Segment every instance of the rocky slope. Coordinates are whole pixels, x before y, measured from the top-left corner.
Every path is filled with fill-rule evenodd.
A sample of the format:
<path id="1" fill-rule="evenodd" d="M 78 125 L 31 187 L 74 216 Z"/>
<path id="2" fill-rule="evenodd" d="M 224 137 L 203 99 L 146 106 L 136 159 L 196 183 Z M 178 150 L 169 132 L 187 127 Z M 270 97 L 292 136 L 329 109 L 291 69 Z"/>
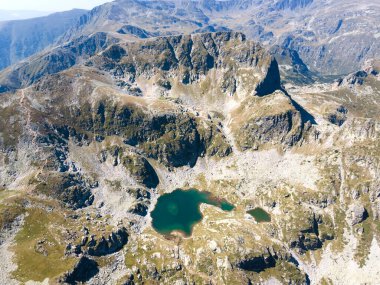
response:
<path id="1" fill-rule="evenodd" d="M 271 52 L 239 32 L 223 32 L 151 37 L 155 31 L 133 29 L 122 21 L 125 11 L 113 10 L 121 17 L 108 21 L 109 27 L 123 29 L 123 33 L 101 31 L 102 22 L 97 22 L 96 15 L 113 9 L 120 1 L 93 10 L 91 16 L 82 18 L 83 30 L 99 23 L 99 32 L 80 37 L 37 55 L 0 73 L 0 255 L 6 262 L 0 264 L 0 283 L 15 284 L 34 282 L 45 284 L 265 284 L 345 284 L 376 283 L 378 279 L 380 196 L 379 108 L 380 82 L 378 61 L 368 62 L 362 69 L 333 83 L 294 85 L 282 75 L 305 81 L 279 64 Z M 189 238 L 175 232 L 167 236 L 160 235 L 152 226 L 150 214 L 160 196 L 178 188 L 208 191 L 236 206 L 231 212 L 209 205 L 201 204 L 202 221 L 196 224 Z M 201 1 L 213 14 L 249 6 L 255 1 Z M 138 5 L 150 11 L 165 5 L 165 13 L 174 9 L 172 2 L 124 1 L 133 4 L 127 12 L 131 14 Z M 314 5 L 312 1 L 276 1 L 275 10 L 295 11 Z M 257 207 L 264 209 L 270 216 L 270 222 L 260 224 L 246 212 Z M 282 60 L 295 69 L 308 68 L 289 50 Z M 149 38 L 131 41 L 130 31 Z M 192 18 L 207 21 L 197 9 Z"/>

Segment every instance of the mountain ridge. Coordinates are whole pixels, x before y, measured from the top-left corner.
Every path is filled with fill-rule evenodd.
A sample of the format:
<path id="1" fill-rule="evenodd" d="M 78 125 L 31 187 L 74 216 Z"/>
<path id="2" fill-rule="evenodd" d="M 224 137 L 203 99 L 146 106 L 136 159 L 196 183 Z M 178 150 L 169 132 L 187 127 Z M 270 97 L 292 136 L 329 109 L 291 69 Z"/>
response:
<path id="1" fill-rule="evenodd" d="M 380 11 L 380 6 L 375 3 L 363 5 L 356 5 L 352 0 L 339 3 L 327 2 L 320 0 L 315 1 L 303 0 L 291 1 L 287 0 L 263 2 L 258 0 L 226 1 L 176 1 L 172 0 L 162 1 L 123 0 L 103 4 L 86 13 L 66 27 L 69 29 L 44 43 L 40 43 L 40 47 L 18 56 L 13 60 L 8 60 L 6 53 L 12 53 L 9 47 L 3 45 L 4 59 L 0 69 L 51 44 L 58 45 L 82 36 L 87 36 L 99 31 L 114 33 L 128 27 L 123 33 L 133 41 L 140 37 L 165 36 L 198 32 L 231 30 L 240 31 L 246 34 L 249 38 L 260 42 L 269 48 L 276 46 L 296 52 L 314 76 L 307 75 L 309 82 L 312 78 L 320 80 L 334 76 L 346 75 L 359 69 L 366 60 L 379 57 L 380 52 L 376 44 L 376 36 L 380 31 L 375 30 L 370 34 L 362 27 L 367 26 L 377 27 L 376 20 L 370 11 Z M 346 54 L 339 53 L 342 48 L 346 48 Z M 317 11 L 317 19 L 312 15 Z M 280 53 L 277 57 L 278 61 L 282 57 Z M 351 34 L 347 29 L 354 30 Z M 331 8 L 325 10 L 326 5 Z M 362 26 L 359 21 L 364 21 Z M 335 11 L 335 15 L 329 15 Z"/>

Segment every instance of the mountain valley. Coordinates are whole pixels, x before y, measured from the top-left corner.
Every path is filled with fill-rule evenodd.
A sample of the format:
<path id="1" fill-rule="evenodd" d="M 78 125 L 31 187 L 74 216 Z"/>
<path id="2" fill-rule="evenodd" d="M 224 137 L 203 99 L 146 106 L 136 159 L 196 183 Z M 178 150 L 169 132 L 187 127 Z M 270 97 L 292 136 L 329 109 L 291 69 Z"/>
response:
<path id="1" fill-rule="evenodd" d="M 376 284 L 380 277 L 378 261 L 380 256 L 380 60 L 378 43 L 380 3 L 316 0 L 162 1 L 118 0 L 95 8 L 89 12 L 72 10 L 69 22 L 38 48 L 23 55 L 13 62 L 5 61 L 0 72 L 0 256 L 0 284 Z M 187 205 L 196 212 L 190 226 L 173 222 L 161 233 L 154 221 L 164 196 L 179 194 L 177 190 L 202 196 L 177 197 L 178 205 Z M 169 217 L 188 210 L 167 200 L 167 208 L 160 209 Z"/>

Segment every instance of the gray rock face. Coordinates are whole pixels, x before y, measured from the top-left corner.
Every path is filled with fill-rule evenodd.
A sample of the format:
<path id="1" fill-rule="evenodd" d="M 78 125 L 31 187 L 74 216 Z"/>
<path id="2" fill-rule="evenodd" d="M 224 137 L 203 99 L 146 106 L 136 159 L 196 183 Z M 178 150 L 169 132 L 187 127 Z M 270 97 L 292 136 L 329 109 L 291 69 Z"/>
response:
<path id="1" fill-rule="evenodd" d="M 95 239 L 93 238 L 88 242 L 87 247 L 88 245 L 87 252 L 88 254 L 94 256 L 102 256 L 114 253 L 118 251 L 123 248 L 124 245 L 127 244 L 128 240 L 128 234 L 126 229 L 125 228 L 121 228 L 116 231 L 117 232 L 112 232 L 107 238 L 103 237 L 99 239 Z"/>
<path id="2" fill-rule="evenodd" d="M 131 25 L 126 25 L 122 27 L 117 31 L 117 32 L 121 34 L 130 34 L 136 36 L 137 38 L 141 38 L 143 39 L 155 36 L 155 34 L 150 33 L 145 30 L 135 26 Z"/>
<path id="3" fill-rule="evenodd" d="M 355 119 L 349 120 L 343 126 L 343 131 L 349 133 L 351 133 L 355 135 L 357 139 L 362 139 L 360 140 L 369 139 L 376 139 L 380 138 L 380 122 L 376 120 L 372 119 L 368 119 L 356 118 Z"/>
<path id="4" fill-rule="evenodd" d="M 292 146 L 301 139 L 304 132 L 304 124 L 307 121 L 303 121 L 302 117 L 299 111 L 295 109 L 288 97 L 283 92 L 277 92 L 273 94 L 263 97 L 248 99 L 237 112 L 242 115 L 245 119 L 242 123 L 233 127 L 236 131 L 236 143 L 242 150 L 254 148 L 255 149 L 259 147 L 259 145 L 266 144 L 280 143 L 285 145 Z M 266 112 L 253 114 L 249 111 L 252 106 L 258 106 L 259 110 L 266 110 Z"/>
<path id="5" fill-rule="evenodd" d="M 59 278 L 58 283 L 61 284 L 77 284 L 79 283 L 86 282 L 96 275 L 99 271 L 97 262 L 85 256 L 82 256 L 74 267 L 71 271 L 66 273 L 61 277 Z"/>
<path id="6" fill-rule="evenodd" d="M 369 77 L 373 77 L 379 75 L 379 71 L 373 67 L 371 66 L 370 66 L 365 69 L 367 70 L 361 70 L 350 74 L 342 78 L 337 81 L 337 85 L 340 87 L 352 87 L 356 85 L 363 85 L 367 79 Z"/>
<path id="7" fill-rule="evenodd" d="M 271 94 L 277 90 L 281 89 L 281 82 L 279 68 L 276 59 L 272 60 L 270 64 L 264 79 L 257 87 L 256 90 L 258 96 L 263 96 Z"/>
<path id="8" fill-rule="evenodd" d="M 298 8 L 303 8 L 309 5 L 314 1 L 312 0 L 280 0 L 282 1 L 277 1 L 277 3 L 275 3 L 275 8 L 279 9 L 277 10 L 282 10 L 287 9 L 294 10 Z"/>
<path id="9" fill-rule="evenodd" d="M 247 122 L 245 126 L 241 131 L 247 133 L 247 141 L 248 145 L 252 145 L 255 142 L 267 143 L 277 141 L 284 142 L 290 144 L 290 145 L 299 140 L 296 138 L 287 137 L 288 133 L 292 131 L 293 125 L 296 128 L 300 128 L 297 132 L 300 136 L 302 129 L 301 131 L 301 121 L 296 112 L 288 111 L 288 112 L 274 116 L 260 117 L 255 120 Z"/>
<path id="10" fill-rule="evenodd" d="M 340 106 L 333 112 L 327 115 L 327 120 L 333 124 L 340 126 L 342 126 L 347 119 L 347 115 L 348 111 L 344 106 Z"/>
<path id="11" fill-rule="evenodd" d="M 112 158 L 114 167 L 118 165 L 118 164 L 122 164 L 131 175 L 135 178 L 137 182 L 148 188 L 156 188 L 159 183 L 158 177 L 154 169 L 148 161 L 143 157 L 133 153 L 126 151 L 121 147 L 116 146 L 112 146 L 108 150 L 103 150 L 99 155 L 101 162 L 105 162 L 109 153 Z M 149 192 L 142 189 L 135 189 L 132 193 L 136 199 L 141 198 L 145 196 L 150 196 Z M 129 190 L 132 191 L 132 189 Z"/>
<path id="12" fill-rule="evenodd" d="M 125 46 L 114 46 L 103 53 L 101 57 L 96 58 L 92 61 L 102 69 L 111 69 L 119 72 L 114 75 L 128 75 L 132 79 L 141 75 L 151 76 L 155 68 L 165 72 L 175 70 L 183 70 L 183 83 L 190 83 L 196 80 L 201 76 L 206 74 L 211 68 L 230 68 L 228 61 L 231 57 L 238 61 L 241 65 L 254 66 L 255 62 L 269 55 L 260 53 L 261 47 L 255 43 L 246 41 L 245 35 L 241 33 L 229 32 L 222 32 L 213 34 L 209 33 L 187 36 L 178 36 L 158 38 L 150 41 L 132 43 Z M 224 47 L 226 43 L 240 45 L 245 49 L 238 53 Z M 135 56 L 139 58 L 139 61 L 134 60 Z M 275 86 L 278 87 L 277 82 L 273 82 Z"/>
<path id="13" fill-rule="evenodd" d="M 98 238 L 93 234 L 90 238 L 88 232 L 83 236 L 80 244 L 75 244 L 69 243 L 66 248 L 65 255 L 67 256 L 72 255 L 77 256 L 83 253 L 85 253 L 91 256 L 103 256 L 111 254 L 117 252 L 123 248 L 123 246 L 127 244 L 129 235 L 126 228 L 122 227 L 111 233 L 108 237 L 102 236 Z"/>
<path id="14" fill-rule="evenodd" d="M 260 97 L 281 89 L 279 68 L 276 60 L 259 45 L 252 41 L 248 41 L 244 34 L 236 32 L 218 32 L 192 35 L 165 37 L 158 38 L 142 42 L 113 45 L 101 54 L 91 59 L 88 64 L 110 72 L 114 76 L 126 81 L 124 85 L 128 86 L 135 82 L 136 78 L 142 76 L 148 79 L 156 73 L 164 74 L 164 80 L 176 76 L 181 79 L 183 84 L 187 85 L 198 80 L 212 69 L 220 69 L 227 70 L 221 86 L 224 92 L 229 92 L 231 96 L 236 92 L 237 84 L 236 73 L 241 68 L 248 68 L 255 69 L 259 72 L 266 72 L 256 86 L 256 92 Z M 157 82 L 163 88 L 167 90 L 171 89 L 170 81 Z"/>
<path id="15" fill-rule="evenodd" d="M 88 206 L 92 204 L 94 198 L 91 192 L 91 187 L 87 181 L 77 173 L 76 174 L 67 172 L 63 173 L 50 172 L 45 174 L 38 176 L 38 184 L 36 187 L 35 192 L 39 194 L 43 194 L 49 197 L 57 199 L 70 208 L 76 209 Z"/>
<path id="16" fill-rule="evenodd" d="M 368 213 L 364 206 L 360 204 L 355 204 L 351 205 L 348 211 L 348 219 L 351 225 L 353 226 L 358 224 L 364 221 L 368 217 Z"/>

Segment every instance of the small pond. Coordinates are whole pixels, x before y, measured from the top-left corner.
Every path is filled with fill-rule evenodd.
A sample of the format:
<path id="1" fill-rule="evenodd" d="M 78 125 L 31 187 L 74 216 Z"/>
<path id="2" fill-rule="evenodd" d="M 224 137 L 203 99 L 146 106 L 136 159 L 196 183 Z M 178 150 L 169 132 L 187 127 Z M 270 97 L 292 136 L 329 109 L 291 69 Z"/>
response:
<path id="1" fill-rule="evenodd" d="M 258 223 L 265 222 L 270 222 L 271 220 L 270 213 L 269 215 L 266 211 L 261 208 L 255 208 L 246 212 L 251 215 Z"/>
<path id="2" fill-rule="evenodd" d="M 157 204 L 151 214 L 153 228 L 158 232 L 164 235 L 170 235 L 174 230 L 182 233 L 186 236 L 190 236 L 194 225 L 198 223 L 202 220 L 202 215 L 200 211 L 200 205 L 203 203 L 218 207 L 225 211 L 232 211 L 235 207 L 223 199 L 219 199 L 213 196 L 211 193 L 199 191 L 195 189 L 185 190 L 177 189 L 171 193 L 165 194 L 158 198 Z"/>

